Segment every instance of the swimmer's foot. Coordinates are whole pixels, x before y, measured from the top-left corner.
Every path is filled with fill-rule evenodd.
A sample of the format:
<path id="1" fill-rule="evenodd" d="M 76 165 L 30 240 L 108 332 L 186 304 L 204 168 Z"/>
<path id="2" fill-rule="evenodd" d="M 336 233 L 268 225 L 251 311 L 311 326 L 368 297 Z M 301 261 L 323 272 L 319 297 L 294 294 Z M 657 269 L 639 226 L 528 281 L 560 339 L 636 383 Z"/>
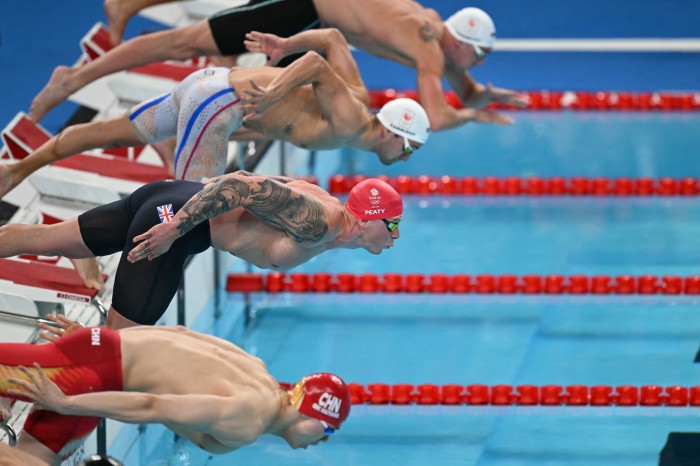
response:
<path id="1" fill-rule="evenodd" d="M 69 97 L 74 92 L 69 87 L 70 78 L 72 69 L 65 66 L 57 66 L 53 72 L 48 82 L 45 86 L 33 100 L 30 107 L 29 118 L 33 121 L 38 122 L 44 117 L 46 113 Z"/>
<path id="2" fill-rule="evenodd" d="M 96 258 L 88 258 L 86 259 L 71 259 L 71 262 L 82 279 L 86 287 L 95 289 L 99 291 L 103 288 L 104 284 L 102 277 L 100 273 L 98 264 Z"/>
<path id="3" fill-rule="evenodd" d="M 126 25 L 131 16 L 123 7 L 123 0 L 104 0 L 104 9 L 107 20 L 111 43 L 115 46 L 119 45 L 122 40 Z"/>

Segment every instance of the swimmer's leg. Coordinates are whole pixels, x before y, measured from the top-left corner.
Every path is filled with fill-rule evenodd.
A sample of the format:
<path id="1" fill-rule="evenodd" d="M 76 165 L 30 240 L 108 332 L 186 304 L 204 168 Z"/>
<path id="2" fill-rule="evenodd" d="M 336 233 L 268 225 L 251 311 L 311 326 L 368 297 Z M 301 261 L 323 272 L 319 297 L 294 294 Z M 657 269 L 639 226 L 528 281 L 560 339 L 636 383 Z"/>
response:
<path id="1" fill-rule="evenodd" d="M 44 255 L 59 255 L 70 258 L 89 258 L 94 256 L 82 239 L 77 217 L 66 221 L 51 225 L 40 225 L 6 224 L 0 228 L 0 257 L 5 258 L 21 254 Z"/>
<path id="2" fill-rule="evenodd" d="M 34 121 L 40 121 L 46 113 L 83 87 L 99 78 L 113 73 L 156 62 L 167 60 L 184 60 L 205 55 L 220 55 L 207 20 L 202 20 L 194 24 L 178 28 L 138 36 L 123 43 L 98 58 L 83 65 L 72 68 L 61 66 L 57 67 L 52 74 L 49 81 L 32 102 L 28 117 Z"/>
<path id="3" fill-rule="evenodd" d="M 84 151 L 99 148 L 138 146 L 144 143 L 132 126 L 127 114 L 112 119 L 95 121 L 88 123 L 70 126 L 53 137 L 34 152 L 17 163 L 4 165 L 3 170 L 0 174 L 0 198 L 35 171 L 47 165 Z"/>

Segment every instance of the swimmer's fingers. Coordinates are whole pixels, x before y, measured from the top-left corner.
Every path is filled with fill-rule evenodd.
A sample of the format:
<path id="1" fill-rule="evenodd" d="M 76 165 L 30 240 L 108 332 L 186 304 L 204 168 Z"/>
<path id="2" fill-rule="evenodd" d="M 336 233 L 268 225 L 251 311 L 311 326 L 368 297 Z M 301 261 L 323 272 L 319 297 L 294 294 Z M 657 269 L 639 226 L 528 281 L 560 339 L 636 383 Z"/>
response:
<path id="1" fill-rule="evenodd" d="M 491 101 L 518 106 L 519 107 L 526 107 L 529 103 L 529 97 L 525 94 L 520 93 L 512 90 L 494 87 L 489 82 L 487 90 Z"/>
<path id="2" fill-rule="evenodd" d="M 262 34 L 256 31 L 252 31 L 245 34 L 244 45 L 249 52 L 256 52 L 263 53 L 263 49 Z"/>
<path id="3" fill-rule="evenodd" d="M 49 341 L 54 341 L 75 331 L 86 327 L 82 324 L 74 321 L 61 314 L 53 315 L 55 314 L 48 314 L 45 319 L 52 321 L 59 326 L 51 325 L 41 322 L 37 325 L 43 330 L 40 334 L 41 337 Z"/>
<path id="4" fill-rule="evenodd" d="M 131 263 L 147 258 L 151 252 L 151 240 L 154 235 L 154 229 L 157 227 L 153 227 L 146 232 L 142 234 L 138 235 L 133 238 L 133 243 L 140 243 L 132 249 L 128 254 L 127 258 Z"/>
<path id="5" fill-rule="evenodd" d="M 31 371 L 25 367 L 21 366 L 19 368 L 29 380 L 13 378 L 8 379 L 8 381 L 23 388 L 23 390 L 12 389 L 8 390 L 8 394 L 22 396 L 29 399 L 47 409 L 58 411 L 62 401 L 66 396 L 57 385 L 48 378 L 43 370 L 38 363 L 34 363 L 34 367 L 35 371 Z"/>
<path id="6" fill-rule="evenodd" d="M 33 372 L 23 366 L 19 366 L 18 370 L 22 372 L 29 380 L 12 377 L 8 378 L 9 383 L 21 387 L 24 390 L 12 389 L 7 390 L 9 394 L 20 395 L 35 400 L 37 391 L 37 385 L 39 381 Z M 40 368 L 36 362 L 36 366 Z"/>
<path id="7" fill-rule="evenodd" d="M 44 323 L 39 323 L 38 326 L 42 331 L 39 333 L 40 337 L 48 341 L 53 342 L 59 339 L 63 336 L 64 331 L 62 328 L 58 328 Z"/>
<path id="8" fill-rule="evenodd" d="M 137 262 L 144 259 L 152 260 L 167 252 L 172 244 L 178 238 L 177 231 L 173 231 L 174 226 L 168 227 L 173 222 L 164 222 L 150 229 L 147 233 L 135 237 L 133 242 L 142 241 L 128 253 L 127 258 L 130 262 Z"/>
<path id="9" fill-rule="evenodd" d="M 273 34 L 252 31 L 246 34 L 246 40 L 244 40 L 244 44 L 249 52 L 253 52 L 262 53 L 268 56 L 267 66 L 275 66 L 284 55 L 282 49 L 284 41 L 285 40 Z"/>
<path id="10" fill-rule="evenodd" d="M 162 254 L 161 252 L 156 252 L 152 246 L 149 240 L 148 240 L 141 243 L 129 252 L 127 258 L 132 263 L 145 259 L 151 260 L 156 257 Z"/>

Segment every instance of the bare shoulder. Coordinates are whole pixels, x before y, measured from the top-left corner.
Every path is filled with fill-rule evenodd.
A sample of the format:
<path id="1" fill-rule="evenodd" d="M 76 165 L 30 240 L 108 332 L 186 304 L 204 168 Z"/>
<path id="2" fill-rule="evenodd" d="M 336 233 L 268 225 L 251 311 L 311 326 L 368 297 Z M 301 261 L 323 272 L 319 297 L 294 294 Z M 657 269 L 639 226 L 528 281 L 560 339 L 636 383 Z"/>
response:
<path id="1" fill-rule="evenodd" d="M 293 188 L 308 194 L 319 196 L 326 196 L 330 197 L 329 193 L 318 185 L 314 183 L 301 179 L 291 179 L 288 185 Z"/>

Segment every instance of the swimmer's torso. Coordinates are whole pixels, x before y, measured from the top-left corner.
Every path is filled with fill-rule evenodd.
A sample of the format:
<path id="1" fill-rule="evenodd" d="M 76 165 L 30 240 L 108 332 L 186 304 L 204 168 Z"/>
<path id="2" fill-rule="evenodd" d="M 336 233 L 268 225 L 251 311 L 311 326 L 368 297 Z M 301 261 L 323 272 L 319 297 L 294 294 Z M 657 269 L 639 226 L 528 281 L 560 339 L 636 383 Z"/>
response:
<path id="1" fill-rule="evenodd" d="M 413 38 L 420 40 L 418 29 L 427 25 L 434 31 L 439 31 L 442 20 L 434 10 L 425 8 L 415 1 L 377 0 L 370 2 L 342 2 L 342 8 L 337 0 L 313 0 L 324 27 L 335 27 L 341 30 L 349 43 L 374 55 L 389 59 L 414 68 L 416 63 L 413 53 L 417 48 L 407 40 Z"/>
<path id="2" fill-rule="evenodd" d="M 287 270 L 301 264 L 328 249 L 330 239 L 325 238 L 314 244 L 300 244 L 283 230 L 259 219 L 240 207 L 210 219 L 211 243 L 215 248 L 226 251 L 261 268 L 277 270 Z M 301 181 L 292 181 L 289 185 L 314 197 L 324 204 L 325 219 L 329 237 L 333 234 L 339 220 L 340 201 L 317 186 Z"/>
<path id="3" fill-rule="evenodd" d="M 269 138 L 287 141 L 299 147 L 318 150 L 337 148 L 344 142 L 339 139 L 326 119 L 322 118 L 319 107 L 310 85 L 306 85 L 294 90 L 277 103 L 262 113 L 260 119 L 247 121 L 244 126 Z M 238 96 L 245 98 L 245 90 L 250 88 L 250 80 L 254 81 L 261 87 L 266 87 L 283 69 L 281 68 L 266 67 L 262 68 L 233 68 L 229 74 L 229 79 Z"/>
<path id="4" fill-rule="evenodd" d="M 124 390 L 176 395 L 195 394 L 215 395 L 224 397 L 239 396 L 252 398 L 263 420 L 272 420 L 277 414 L 280 406 L 278 402 L 280 389 L 278 383 L 271 376 L 260 359 L 250 355 L 231 343 L 214 337 L 193 332 L 183 327 L 148 327 L 142 326 L 120 330 L 124 373 Z M 211 435 L 189 430 L 180 430 L 167 425 L 178 434 L 185 436 L 203 448 L 214 453 L 230 451 L 246 443 L 224 445 Z"/>

